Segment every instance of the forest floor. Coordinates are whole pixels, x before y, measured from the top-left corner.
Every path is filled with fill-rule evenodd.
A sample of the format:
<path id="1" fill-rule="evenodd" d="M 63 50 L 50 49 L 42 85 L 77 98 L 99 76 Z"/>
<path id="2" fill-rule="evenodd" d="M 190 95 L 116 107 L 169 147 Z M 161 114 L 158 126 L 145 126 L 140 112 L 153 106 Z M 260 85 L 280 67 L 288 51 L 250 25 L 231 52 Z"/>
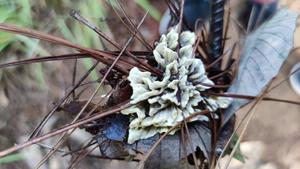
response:
<path id="1" fill-rule="evenodd" d="M 264 102 L 258 106 L 254 117 L 249 126 L 243 139 L 241 146 L 242 151 L 247 158 L 247 162 L 244 165 L 234 159 L 229 169 L 300 169 L 300 106 L 274 102 Z M 23 142 L 28 136 L 40 119 L 53 105 L 58 99 L 62 97 L 67 85 L 71 81 L 70 76 L 72 69 L 64 67 L 73 63 L 70 61 L 47 63 L 47 72 L 45 76 L 48 86 L 47 90 L 41 89 L 32 81 L 32 77 L 27 75 L 23 77 L 24 73 L 14 74 L 8 70 L 6 77 L 6 82 L 0 84 L 0 148 L 1 150 L 10 146 L 17 142 Z M 33 146 L 20 152 L 25 155 L 18 161 L 12 163 L 0 164 L 0 169 L 21 168 L 23 169 L 32 168 L 47 150 L 38 148 L 38 146 Z M 288 81 L 287 81 L 268 95 L 273 97 L 299 101 L 300 97 L 292 89 Z M 300 51 L 296 51 L 289 57 L 274 84 L 276 84 L 286 77 L 290 72 L 291 67 L 296 63 L 300 61 Z M 149 41 L 154 42 L 153 34 L 157 35 L 157 31 L 150 31 L 158 28 L 158 24 L 152 19 L 145 23 L 145 27 L 143 33 Z M 64 168 L 67 164 L 68 158 L 63 158 L 59 155 L 55 155 L 48 163 L 46 168 L 57 169 Z M 58 114 L 45 128 L 45 132 L 52 129 L 61 124 L 66 120 L 64 114 Z M 84 132 L 78 131 L 73 135 L 72 139 L 81 142 L 91 136 Z M 95 160 L 86 160 L 78 167 L 85 168 L 98 168 L 98 162 Z M 129 10 L 132 16 L 139 15 L 141 10 L 136 11 L 137 6 L 129 2 L 127 7 L 134 10 Z M 295 47 L 300 46 L 300 28 L 298 28 L 295 35 Z M 53 53 L 62 51 L 62 49 L 47 45 L 47 49 Z M 119 31 L 116 35 L 122 33 L 118 26 L 121 23 L 113 23 L 112 31 Z M 295 10 L 300 12 L 300 2 L 298 1 L 290 6 Z M 161 6 L 159 2 L 153 1 L 155 5 L 161 12 L 166 6 Z M 118 168 L 126 164 L 114 161 L 112 165 Z M 247 108 L 246 106 L 238 115 L 238 122 Z M 45 144 L 53 144 L 57 138 L 49 139 Z M 56 79 L 51 81 L 49 77 Z"/>

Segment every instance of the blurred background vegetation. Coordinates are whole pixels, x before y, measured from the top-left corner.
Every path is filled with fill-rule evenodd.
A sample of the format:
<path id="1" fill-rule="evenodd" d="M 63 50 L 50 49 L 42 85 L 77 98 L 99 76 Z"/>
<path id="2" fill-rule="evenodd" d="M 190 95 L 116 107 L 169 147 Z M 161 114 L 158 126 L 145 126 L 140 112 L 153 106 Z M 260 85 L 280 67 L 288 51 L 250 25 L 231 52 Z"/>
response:
<path id="1" fill-rule="evenodd" d="M 69 15 L 70 9 L 78 10 L 85 18 L 93 23 L 109 36 L 113 38 L 113 34 L 107 24 L 106 20 L 112 19 L 106 13 L 111 12 L 108 7 L 110 3 L 114 4 L 114 1 L 94 0 L 87 1 L 73 0 L 43 0 L 39 1 L 31 0 L 0 0 L 0 23 L 9 23 L 28 28 L 32 28 L 46 32 L 51 32 L 55 31 L 62 37 L 72 42 L 88 47 L 100 49 L 104 49 L 95 33 L 81 24 L 72 19 Z M 23 59 L 34 56 L 44 55 L 50 55 L 51 49 L 41 46 L 38 40 L 27 38 L 27 37 L 0 32 L 0 51 L 3 56 L 4 49 L 8 49 L 21 52 Z M 157 21 L 159 20 L 161 15 L 157 8 L 152 5 L 148 0 L 136 0 L 136 4 L 140 6 L 144 10 L 150 10 L 149 14 Z M 32 72 L 41 86 L 45 86 L 42 67 L 41 64 L 35 64 Z M 92 59 L 82 59 L 82 64 L 87 68 L 91 67 L 92 63 Z M 21 56 L 10 56 L 9 55 L 0 58 L 2 62 L 15 59 Z M 91 77 L 94 81 L 98 79 L 97 73 L 93 72 Z"/>
<path id="2" fill-rule="evenodd" d="M 0 70 L 0 149 L 6 148 L 19 141 L 24 136 L 28 135 L 38 122 L 57 99 L 63 96 L 66 86 L 70 86 L 70 82 L 74 61 L 55 61 L 57 62 L 37 63 L 27 65 L 14 67 Z M 99 37 L 91 30 L 69 16 L 70 9 L 74 9 L 80 12 L 82 16 L 93 23 L 107 35 L 114 39 L 120 39 L 124 41 L 129 36 L 118 37 L 125 30 L 119 21 L 113 16 L 113 12 L 110 5 L 117 7 L 113 0 L 89 0 L 87 1 L 79 0 L 0 0 L 0 23 L 6 23 L 18 25 L 18 26 L 37 30 L 64 38 L 74 43 L 87 47 L 98 49 L 103 49 L 102 43 L 100 42 Z M 42 56 L 56 55 L 75 51 L 72 50 L 23 36 L 0 32 L 0 63 L 4 63 L 14 61 L 27 59 Z M 149 10 L 149 17 L 152 22 L 160 21 L 161 13 L 149 0 L 132 0 L 131 2 L 123 1 L 127 7 L 134 8 L 133 12 L 139 11 L 144 13 Z M 22 160 L 26 160 L 24 152 L 20 152 L 0 159 L 0 168 L 31 168 L 29 163 L 25 164 Z M 79 72 L 89 69 L 93 64 L 94 60 L 86 58 L 78 60 Z M 89 77 L 90 82 L 100 79 L 99 71 L 94 70 Z M 148 31 L 148 36 L 153 39 Z M 114 26 L 108 26 L 110 22 Z"/>

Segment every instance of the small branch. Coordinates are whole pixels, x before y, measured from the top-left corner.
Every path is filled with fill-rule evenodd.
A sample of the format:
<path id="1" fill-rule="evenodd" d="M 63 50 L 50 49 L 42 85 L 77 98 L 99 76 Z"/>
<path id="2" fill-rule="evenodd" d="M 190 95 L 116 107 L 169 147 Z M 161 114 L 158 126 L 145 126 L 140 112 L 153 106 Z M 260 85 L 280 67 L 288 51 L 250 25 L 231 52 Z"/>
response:
<path id="1" fill-rule="evenodd" d="M 124 102 L 126 103 L 122 103 L 116 106 L 117 108 L 98 113 L 98 114 L 88 118 L 85 118 L 73 124 L 67 125 L 61 128 L 56 130 L 32 139 L 23 143 L 19 144 L 7 149 L 0 151 L 0 158 L 5 156 L 9 154 L 19 150 L 37 143 L 47 139 L 54 136 L 58 135 L 65 132 L 69 130 L 80 126 L 87 123 L 104 117 L 109 115 L 114 114 L 124 109 L 129 107 L 131 104 L 128 102 Z"/>
<path id="2" fill-rule="evenodd" d="M 258 98 L 257 96 L 241 95 L 237 94 L 225 93 L 218 93 L 206 92 L 201 93 L 204 95 L 211 96 L 217 96 L 233 98 L 242 99 L 253 100 Z M 300 105 L 300 102 L 298 101 L 294 101 L 290 100 L 280 99 L 268 97 L 263 97 L 262 100 L 265 101 L 273 101 L 287 103 L 291 104 Z"/>

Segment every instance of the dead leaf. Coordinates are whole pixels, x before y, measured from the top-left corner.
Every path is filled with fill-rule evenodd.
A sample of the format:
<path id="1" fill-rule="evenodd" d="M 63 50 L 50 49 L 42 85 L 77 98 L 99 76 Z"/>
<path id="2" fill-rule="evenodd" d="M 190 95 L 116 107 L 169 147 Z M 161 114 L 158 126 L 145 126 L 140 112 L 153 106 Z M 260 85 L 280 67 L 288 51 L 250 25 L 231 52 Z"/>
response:
<path id="1" fill-rule="evenodd" d="M 228 93 L 238 94 L 242 95 L 246 95 L 257 96 L 262 90 L 278 73 L 283 63 L 287 58 L 293 46 L 294 30 L 295 32 L 298 14 L 287 9 L 280 9 L 275 15 L 275 16 L 265 23 L 254 32 L 248 36 L 247 36 L 242 54 L 238 71 L 237 78 L 229 89 Z M 234 99 L 230 107 L 225 111 L 224 120 L 224 124 L 229 120 L 232 115 L 243 106 L 249 102 L 248 100 Z"/>

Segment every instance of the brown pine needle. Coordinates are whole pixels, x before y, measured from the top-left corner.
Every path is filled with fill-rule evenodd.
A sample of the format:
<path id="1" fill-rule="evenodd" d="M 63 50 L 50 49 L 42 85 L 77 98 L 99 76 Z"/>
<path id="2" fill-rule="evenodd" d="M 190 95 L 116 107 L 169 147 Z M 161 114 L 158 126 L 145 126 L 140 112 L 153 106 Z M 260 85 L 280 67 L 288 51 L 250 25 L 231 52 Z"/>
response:
<path id="1" fill-rule="evenodd" d="M 257 96 L 241 95 L 237 94 L 225 93 L 218 93 L 206 92 L 201 93 L 204 95 L 211 96 L 216 96 L 225 97 L 241 99 L 253 100 L 258 98 Z M 286 103 L 298 105 L 300 105 L 300 101 L 296 101 L 290 100 L 280 99 L 269 97 L 263 97 L 262 100 L 265 101 L 272 101 Z"/>
<path id="2" fill-rule="evenodd" d="M 243 137 L 247 128 L 248 127 L 250 122 L 253 118 L 255 114 L 257 107 L 262 100 L 264 96 L 265 94 L 266 96 L 269 87 L 272 82 L 272 80 L 267 86 L 261 93 L 257 98 L 254 103 L 251 107 L 247 113 L 248 115 L 249 113 L 249 116 L 245 124 L 244 128 L 243 128 L 239 137 L 236 144 L 235 145 L 233 149 L 230 154 L 230 157 L 226 163 L 225 166 L 226 169 L 228 168 L 232 158 L 233 158 L 233 156 L 238 147 L 239 143 L 240 145 L 241 140 Z"/>
<path id="3" fill-rule="evenodd" d="M 126 43 L 122 50 L 116 58 L 112 65 L 110 66 L 108 70 L 105 74 L 101 80 L 101 81 L 92 95 L 81 110 L 73 120 L 71 123 L 72 124 L 76 122 L 85 110 L 92 100 L 96 95 L 102 86 L 108 75 L 116 64 L 129 45 L 132 41 L 134 37 L 134 35 L 132 35 Z M 58 142 L 57 143 L 54 147 L 55 149 L 48 152 L 45 156 L 39 163 L 36 168 L 38 169 L 39 168 L 49 159 L 61 145 L 71 133 L 75 131 L 75 127 L 71 132 L 67 133 L 65 133 L 60 137 Z M 139 29 L 144 21 L 148 14 L 148 12 L 147 12 L 142 19 L 137 28 L 138 29 Z"/>
<path id="4" fill-rule="evenodd" d="M 132 105 L 128 102 L 127 102 L 114 106 L 116 107 L 109 110 L 104 111 L 93 116 L 86 118 L 83 119 L 73 124 L 70 124 L 56 130 L 52 131 L 48 133 L 32 139 L 23 143 L 16 145 L 2 151 L 0 151 L 0 158 L 5 156 L 9 154 L 24 148 L 40 142 L 47 139 L 65 132 L 71 129 L 75 128 L 92 121 L 105 117 L 109 115 L 115 114 L 122 110 L 131 106 Z"/>
<path id="5" fill-rule="evenodd" d="M 46 123 L 63 103 L 75 90 L 78 86 L 79 87 L 82 82 L 88 77 L 91 72 L 95 69 L 99 62 L 97 62 L 87 71 L 71 89 L 66 92 L 65 96 L 58 101 L 58 102 L 47 114 L 37 126 L 32 133 L 29 138 L 30 139 L 38 135 Z"/>
<path id="6" fill-rule="evenodd" d="M 144 165 L 144 164 L 146 161 L 154 151 L 164 138 L 171 132 L 175 129 L 182 125 L 182 122 L 180 122 L 174 126 L 167 131 L 167 132 L 162 135 L 161 136 L 149 150 L 145 156 L 141 159 L 138 166 L 137 165 L 137 169 L 142 169 Z M 196 113 L 186 118 L 187 122 L 188 121 L 197 116 L 202 115 L 209 113 L 210 112 L 206 110 L 198 113 Z"/>

